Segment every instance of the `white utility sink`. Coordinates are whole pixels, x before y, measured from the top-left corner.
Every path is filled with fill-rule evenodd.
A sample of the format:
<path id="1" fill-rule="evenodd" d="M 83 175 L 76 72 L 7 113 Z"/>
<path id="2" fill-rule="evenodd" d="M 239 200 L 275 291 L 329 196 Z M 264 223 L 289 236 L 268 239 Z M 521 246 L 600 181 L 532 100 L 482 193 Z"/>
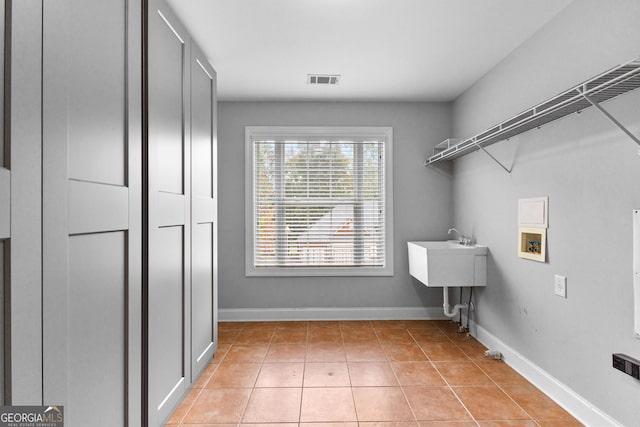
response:
<path id="1" fill-rule="evenodd" d="M 449 241 L 418 241 L 408 242 L 409 262 L 410 274 L 428 287 L 453 287 L 486 286 L 486 264 L 487 246 L 477 245 L 462 245 L 453 239 Z"/>

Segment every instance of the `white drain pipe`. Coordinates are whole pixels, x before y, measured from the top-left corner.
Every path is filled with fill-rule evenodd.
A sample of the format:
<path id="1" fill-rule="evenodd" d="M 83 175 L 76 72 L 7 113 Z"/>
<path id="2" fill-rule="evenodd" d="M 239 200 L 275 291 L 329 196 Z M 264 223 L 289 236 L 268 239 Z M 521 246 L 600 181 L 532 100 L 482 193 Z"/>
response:
<path id="1" fill-rule="evenodd" d="M 468 308 L 468 304 L 457 304 L 453 307 L 453 311 L 450 311 L 451 308 L 449 304 L 449 294 L 448 290 L 449 288 L 445 286 L 443 289 L 443 302 L 444 314 L 448 317 L 452 318 L 459 314 L 460 310 Z"/>

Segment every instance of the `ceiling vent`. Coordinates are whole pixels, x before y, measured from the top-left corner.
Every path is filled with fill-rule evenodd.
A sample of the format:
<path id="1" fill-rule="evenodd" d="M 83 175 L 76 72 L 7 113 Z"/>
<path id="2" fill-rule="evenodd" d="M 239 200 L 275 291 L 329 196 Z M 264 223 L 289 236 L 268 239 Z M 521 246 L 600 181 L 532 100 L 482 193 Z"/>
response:
<path id="1" fill-rule="evenodd" d="M 307 74 L 307 84 L 322 85 L 335 85 L 339 83 L 340 75 L 316 74 Z"/>

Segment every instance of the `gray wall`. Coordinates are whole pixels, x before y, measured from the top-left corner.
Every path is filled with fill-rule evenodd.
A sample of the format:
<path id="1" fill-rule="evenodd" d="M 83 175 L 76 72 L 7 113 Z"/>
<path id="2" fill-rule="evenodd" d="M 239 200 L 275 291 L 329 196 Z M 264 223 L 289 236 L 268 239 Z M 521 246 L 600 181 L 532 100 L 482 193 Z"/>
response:
<path id="1" fill-rule="evenodd" d="M 637 145 L 592 108 L 488 148 L 507 164 L 515 163 L 510 176 L 480 152 L 472 154 L 455 161 L 454 204 L 456 224 L 490 247 L 488 286 L 478 293 L 476 319 L 479 325 L 624 425 L 637 425 L 640 414 L 638 400 L 639 382 L 611 368 L 611 352 L 621 352 L 640 357 L 640 340 L 633 338 L 632 275 L 632 209 L 640 207 L 640 158 Z M 534 104 L 609 68 L 632 59 L 640 53 L 639 1 L 608 2 L 580 0 L 574 2 L 538 34 L 523 45 L 454 103 L 455 135 L 462 137 L 470 136 Z M 548 262 L 544 264 L 517 258 L 517 199 L 549 195 Z M 603 104 L 636 135 L 640 135 L 640 90 Z M 554 296 L 553 274 L 568 276 L 567 299 Z"/>
<path id="2" fill-rule="evenodd" d="M 557 17 L 517 49 L 453 103 L 454 132 L 457 137 L 468 137 L 483 131 L 493 125 L 621 63 L 631 60 L 640 55 L 640 29 L 637 24 L 640 13 L 640 2 L 636 0 L 599 1 L 595 0 L 574 0 L 569 6 L 559 13 Z"/>
<path id="3" fill-rule="evenodd" d="M 299 308 L 388 307 L 433 307 L 441 305 L 441 292 L 427 289 L 411 278 L 408 272 L 406 241 L 414 239 L 444 239 L 451 222 L 451 181 L 422 165 L 432 146 L 450 136 L 450 104 L 424 103 L 369 103 L 219 102 L 219 220 L 219 261 L 220 265 L 219 306 L 221 310 L 237 308 Z M 394 134 L 394 277 L 323 277 L 283 278 L 245 277 L 244 272 L 244 200 L 245 182 L 244 133 L 246 125 L 325 125 L 392 126 Z"/>

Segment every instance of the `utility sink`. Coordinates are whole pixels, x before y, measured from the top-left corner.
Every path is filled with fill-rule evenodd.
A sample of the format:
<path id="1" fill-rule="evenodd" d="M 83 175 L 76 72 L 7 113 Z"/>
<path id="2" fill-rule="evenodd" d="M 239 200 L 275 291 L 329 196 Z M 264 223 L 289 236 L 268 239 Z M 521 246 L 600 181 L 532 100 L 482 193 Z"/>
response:
<path id="1" fill-rule="evenodd" d="M 487 246 L 479 245 L 462 245 L 453 239 L 449 241 L 416 241 L 408 242 L 409 264 L 410 274 L 428 287 L 453 287 L 486 286 L 486 257 L 488 250 Z"/>

